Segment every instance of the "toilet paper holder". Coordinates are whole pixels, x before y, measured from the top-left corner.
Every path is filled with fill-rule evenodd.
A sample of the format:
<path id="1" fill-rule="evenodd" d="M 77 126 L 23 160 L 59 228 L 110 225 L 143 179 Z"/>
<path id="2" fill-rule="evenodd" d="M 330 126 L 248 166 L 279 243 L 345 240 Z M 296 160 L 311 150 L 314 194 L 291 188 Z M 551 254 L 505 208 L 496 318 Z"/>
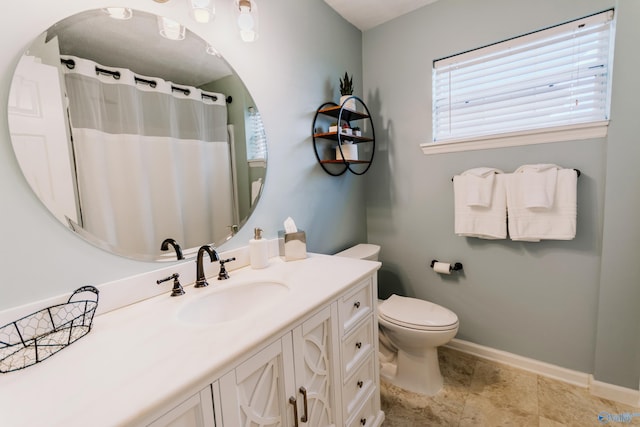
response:
<path id="1" fill-rule="evenodd" d="M 452 271 L 458 271 L 463 269 L 463 267 L 462 263 L 458 262 L 455 263 L 449 266 L 449 270 Z M 434 259 L 434 260 L 431 261 L 430 267 L 433 268 L 435 264 L 436 263 L 440 261 Z"/>

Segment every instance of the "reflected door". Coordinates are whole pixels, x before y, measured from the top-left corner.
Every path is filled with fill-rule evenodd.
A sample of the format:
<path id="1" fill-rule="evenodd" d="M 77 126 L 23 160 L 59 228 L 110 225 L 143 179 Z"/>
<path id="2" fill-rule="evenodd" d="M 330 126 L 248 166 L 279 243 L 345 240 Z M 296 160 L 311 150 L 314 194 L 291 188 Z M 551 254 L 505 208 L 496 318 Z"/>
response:
<path id="1" fill-rule="evenodd" d="M 23 56 L 18 65 L 12 84 L 9 99 L 8 111 L 11 137 L 16 156 L 27 180 L 38 196 L 55 216 L 66 225 L 66 217 L 78 223 L 71 163 L 64 110 L 62 103 L 62 94 L 58 68 L 41 63 L 32 56 Z"/>

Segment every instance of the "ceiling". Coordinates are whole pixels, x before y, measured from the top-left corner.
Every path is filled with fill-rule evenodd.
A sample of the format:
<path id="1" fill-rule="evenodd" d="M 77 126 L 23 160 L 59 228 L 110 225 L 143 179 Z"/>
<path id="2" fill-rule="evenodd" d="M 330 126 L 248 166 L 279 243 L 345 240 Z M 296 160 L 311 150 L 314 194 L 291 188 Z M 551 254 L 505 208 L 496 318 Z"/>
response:
<path id="1" fill-rule="evenodd" d="M 55 24 L 47 32 L 47 40 L 57 36 L 62 54 L 73 55 L 93 60 L 104 66 L 128 68 L 142 75 L 162 78 L 180 84 L 198 86 L 233 73 L 225 61 L 214 56 L 201 54 L 207 43 L 187 30 L 187 39 L 181 42 L 169 41 L 158 36 L 156 17 L 150 14 L 137 11 L 131 20 L 119 21 L 110 18 L 100 10 L 93 10 L 74 15 Z M 363 32 L 397 17 L 432 3 L 438 0 L 323 0 L 347 20 Z"/>
<path id="2" fill-rule="evenodd" d="M 433 3 L 438 0 L 323 0 L 331 7 L 353 25 L 362 31 L 367 30 L 388 21 L 429 4 Z"/>
<path id="3" fill-rule="evenodd" d="M 131 19 L 125 21 L 109 18 L 102 10 L 89 10 L 67 18 L 57 23 L 47 30 L 47 40 L 57 37 L 61 54 L 70 55 L 92 60 L 103 66 L 126 68 L 144 76 L 157 77 L 179 84 L 197 87 L 233 73 L 225 60 L 206 53 L 207 43 L 198 36 L 187 30 L 185 40 L 177 41 L 165 39 L 158 34 L 157 16 L 136 10 Z"/>

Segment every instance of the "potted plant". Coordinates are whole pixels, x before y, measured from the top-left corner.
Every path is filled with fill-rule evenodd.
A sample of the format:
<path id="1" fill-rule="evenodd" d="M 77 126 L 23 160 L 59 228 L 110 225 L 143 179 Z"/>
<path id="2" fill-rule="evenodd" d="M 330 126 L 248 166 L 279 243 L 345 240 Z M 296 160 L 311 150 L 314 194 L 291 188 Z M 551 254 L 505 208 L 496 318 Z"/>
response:
<path id="1" fill-rule="evenodd" d="M 342 125 L 341 132 L 343 134 L 348 135 L 352 135 L 352 130 L 347 123 L 345 123 Z"/>
<path id="2" fill-rule="evenodd" d="M 360 127 L 356 126 L 352 127 L 353 136 L 361 136 L 361 131 Z"/>
<path id="3" fill-rule="evenodd" d="M 352 77 L 349 77 L 347 72 L 345 72 L 344 78 L 340 78 L 340 91 L 341 95 L 340 100 L 340 105 L 342 105 L 348 109 L 355 110 L 355 99 L 349 99 L 353 94 L 353 84 Z"/>
<path id="4" fill-rule="evenodd" d="M 338 131 L 338 127 L 337 122 L 332 122 L 329 127 L 329 132 L 331 133 L 335 132 L 336 134 Z"/>

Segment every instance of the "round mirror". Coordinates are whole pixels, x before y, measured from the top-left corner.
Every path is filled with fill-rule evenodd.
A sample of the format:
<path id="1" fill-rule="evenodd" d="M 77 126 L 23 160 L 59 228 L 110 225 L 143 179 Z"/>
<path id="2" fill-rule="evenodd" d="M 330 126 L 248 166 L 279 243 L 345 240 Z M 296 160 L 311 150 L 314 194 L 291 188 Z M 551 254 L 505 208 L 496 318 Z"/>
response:
<path id="1" fill-rule="evenodd" d="M 241 80 L 211 45 L 174 21 L 136 10 L 110 8 L 83 12 L 58 22 L 37 38 L 20 60 L 13 77 L 8 106 L 8 120 L 13 147 L 20 166 L 31 188 L 54 216 L 73 232 L 97 246 L 116 254 L 143 261 L 175 260 L 178 252 L 162 243 L 167 239 L 173 239 L 186 257 L 193 256 L 202 244 L 219 245 L 230 239 L 251 214 L 261 193 L 266 173 L 266 139 L 259 112 Z"/>

